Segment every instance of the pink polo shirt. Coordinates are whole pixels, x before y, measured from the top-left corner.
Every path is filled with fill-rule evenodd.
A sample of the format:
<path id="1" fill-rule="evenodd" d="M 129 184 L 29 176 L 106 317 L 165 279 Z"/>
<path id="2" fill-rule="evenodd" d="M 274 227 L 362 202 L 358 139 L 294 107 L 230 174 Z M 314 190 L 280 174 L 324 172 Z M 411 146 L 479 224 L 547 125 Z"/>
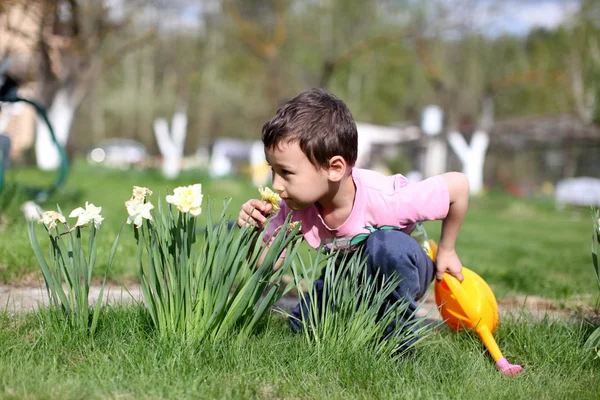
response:
<path id="1" fill-rule="evenodd" d="M 402 175 L 386 176 L 377 172 L 363 169 L 353 168 L 352 177 L 356 186 L 356 194 L 352 210 L 346 221 L 336 229 L 332 229 L 325 224 L 316 205 L 311 206 L 304 210 L 298 211 L 291 211 L 283 201 L 280 210 L 267 225 L 265 239 L 269 238 L 277 228 L 283 224 L 288 213 L 292 212 L 292 221 L 302 221 L 301 231 L 305 239 L 310 246 L 316 249 L 322 244 L 329 244 L 335 239 L 336 246 L 342 248 L 348 245 L 351 239 L 358 234 L 368 233 L 367 226 L 375 226 L 390 225 L 398 227 L 409 235 L 417 222 L 432 220 L 439 220 L 445 218 L 449 209 L 449 195 L 447 186 L 444 179 L 440 175 L 415 183 L 411 183 Z"/>

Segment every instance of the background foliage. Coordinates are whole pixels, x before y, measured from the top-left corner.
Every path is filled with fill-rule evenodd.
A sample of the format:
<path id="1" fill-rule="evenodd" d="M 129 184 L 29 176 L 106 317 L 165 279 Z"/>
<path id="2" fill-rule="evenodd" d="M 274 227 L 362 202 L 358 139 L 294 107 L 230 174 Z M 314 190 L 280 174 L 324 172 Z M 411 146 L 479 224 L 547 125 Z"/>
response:
<path id="1" fill-rule="evenodd" d="M 385 1 L 222 0 L 139 1 L 103 3 L 90 0 L 33 1 L 11 0 L 10 4 L 26 3 L 31 14 L 38 4 L 52 17 L 67 2 L 75 12 L 58 29 L 49 16 L 42 24 L 54 33 L 41 42 L 60 49 L 60 56 L 49 51 L 49 64 L 38 64 L 41 44 L 31 41 L 32 55 L 26 80 L 42 82 L 35 96 L 45 104 L 58 84 L 67 85 L 75 79 L 84 96 L 69 143 L 70 152 L 84 151 L 108 137 L 136 138 L 157 153 L 151 122 L 158 117 L 170 118 L 176 108 L 183 107 L 189 111 L 187 155 L 220 136 L 258 138 L 261 126 L 279 104 L 309 87 L 325 87 L 347 102 L 357 120 L 385 125 L 401 121 L 418 122 L 422 107 L 432 103 L 443 105 L 450 126 L 478 119 L 483 96 L 493 96 L 497 119 L 571 111 L 586 120 L 599 120 L 598 98 L 600 89 L 600 8 L 595 0 L 564 2 L 565 23 L 553 29 L 539 28 L 517 35 L 497 27 L 511 5 L 480 0 Z M 13 55 L 10 45 L 0 47 L 0 60 Z M 10 7 L 2 7 L 0 13 L 7 13 Z"/>

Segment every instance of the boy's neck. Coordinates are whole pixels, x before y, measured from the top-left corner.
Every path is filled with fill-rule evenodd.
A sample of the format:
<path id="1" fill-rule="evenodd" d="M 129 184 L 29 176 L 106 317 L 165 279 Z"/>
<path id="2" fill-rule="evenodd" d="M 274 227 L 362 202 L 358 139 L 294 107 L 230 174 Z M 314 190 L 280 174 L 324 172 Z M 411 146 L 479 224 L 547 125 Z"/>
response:
<path id="1" fill-rule="evenodd" d="M 318 209 L 324 222 L 325 222 L 330 229 L 335 229 L 342 225 L 347 219 L 349 217 L 353 207 L 356 193 L 356 187 L 351 173 L 340 181 L 333 185 L 329 195 L 316 203 Z"/>

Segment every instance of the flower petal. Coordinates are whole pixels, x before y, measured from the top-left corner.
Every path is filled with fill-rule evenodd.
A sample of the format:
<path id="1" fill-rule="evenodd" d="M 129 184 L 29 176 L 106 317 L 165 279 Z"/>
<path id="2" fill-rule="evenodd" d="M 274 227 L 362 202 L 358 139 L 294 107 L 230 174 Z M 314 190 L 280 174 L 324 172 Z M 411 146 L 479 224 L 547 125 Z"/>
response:
<path id="1" fill-rule="evenodd" d="M 75 209 L 69 214 L 69 218 L 72 218 L 80 216 L 81 214 L 85 212 L 85 210 L 81 207 L 79 207 Z"/>

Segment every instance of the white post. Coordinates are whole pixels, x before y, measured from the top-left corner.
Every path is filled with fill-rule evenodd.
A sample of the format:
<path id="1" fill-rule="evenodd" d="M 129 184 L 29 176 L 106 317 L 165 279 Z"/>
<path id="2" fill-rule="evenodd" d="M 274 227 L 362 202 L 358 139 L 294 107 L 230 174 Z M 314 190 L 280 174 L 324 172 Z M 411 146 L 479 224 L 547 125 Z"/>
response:
<path id="1" fill-rule="evenodd" d="M 172 121 L 171 132 L 169 132 L 169 128 L 167 120 L 163 118 L 156 119 L 154 123 L 154 131 L 160 152 L 163 157 L 162 166 L 163 175 L 168 179 L 172 179 L 178 176 L 180 171 L 186 134 L 187 120 L 187 116 L 185 111 L 180 110 L 175 113 Z"/>
<path id="2" fill-rule="evenodd" d="M 423 174 L 426 178 L 446 172 L 447 148 L 445 140 L 438 135 L 442 132 L 443 124 L 443 113 L 440 107 L 435 105 L 429 105 L 423 110 L 421 123 L 421 127 L 426 136 L 426 148 L 423 167 L 422 166 Z"/>
<path id="3" fill-rule="evenodd" d="M 488 133 L 478 129 L 472 136 L 470 146 L 467 143 L 463 135 L 458 132 L 449 132 L 448 137 L 450 145 L 462 163 L 463 165 L 463 173 L 467 176 L 470 187 L 470 193 L 474 195 L 480 194 L 483 189 L 483 172 L 485 156 L 489 142 L 489 138 Z"/>
<path id="4" fill-rule="evenodd" d="M 57 93 L 50 107 L 47 111 L 47 116 L 52 126 L 57 140 L 60 145 L 64 147 L 67 142 L 70 132 L 75 112 L 76 106 L 72 101 L 71 103 L 67 89 L 60 89 Z M 37 165 L 41 170 L 54 170 L 58 168 L 60 164 L 60 156 L 58 150 L 51 137 L 49 129 L 44 120 L 38 115 L 36 119 L 36 131 L 35 150 Z"/>

